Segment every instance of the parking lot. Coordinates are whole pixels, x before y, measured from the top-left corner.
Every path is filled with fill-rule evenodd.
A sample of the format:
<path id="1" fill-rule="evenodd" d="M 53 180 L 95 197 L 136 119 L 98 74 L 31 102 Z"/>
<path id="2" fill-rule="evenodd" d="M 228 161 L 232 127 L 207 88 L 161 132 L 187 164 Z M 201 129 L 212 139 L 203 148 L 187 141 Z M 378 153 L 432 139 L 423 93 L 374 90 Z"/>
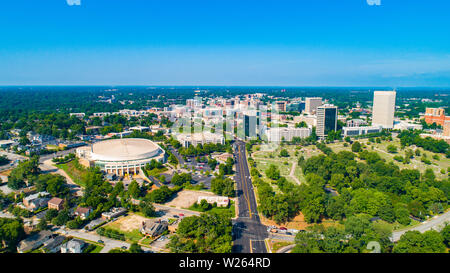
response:
<path id="1" fill-rule="evenodd" d="M 3 151 L 0 151 L 0 156 L 1 156 L 5 155 L 11 162 L 5 165 L 1 166 L 0 167 L 0 172 L 6 170 L 11 169 L 17 167 L 19 161 L 25 160 L 29 158 L 23 156 L 7 152 Z"/>

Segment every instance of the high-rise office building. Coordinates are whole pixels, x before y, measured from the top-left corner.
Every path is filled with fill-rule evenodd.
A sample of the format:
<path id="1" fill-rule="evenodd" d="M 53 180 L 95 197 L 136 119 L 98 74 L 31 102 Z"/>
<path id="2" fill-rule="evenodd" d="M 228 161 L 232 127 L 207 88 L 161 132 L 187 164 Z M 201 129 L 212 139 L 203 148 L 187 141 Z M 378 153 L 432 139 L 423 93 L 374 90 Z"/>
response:
<path id="1" fill-rule="evenodd" d="M 394 122 L 395 103 L 396 97 L 396 91 L 375 91 L 374 94 L 373 106 L 372 121 L 372 125 L 377 126 L 382 126 L 383 128 L 392 129 Z"/>
<path id="2" fill-rule="evenodd" d="M 322 137 L 323 137 L 329 134 L 327 133 L 333 130 L 336 131 L 337 127 L 338 114 L 337 107 L 333 105 L 324 105 L 317 107 L 316 111 L 317 121 L 316 132 L 317 136 Z"/>
<path id="3" fill-rule="evenodd" d="M 249 138 L 253 138 L 257 137 L 260 120 L 259 116 L 257 114 L 255 115 L 245 114 L 244 117 L 244 136 Z"/>
<path id="4" fill-rule="evenodd" d="M 321 106 L 323 104 L 322 102 L 322 98 L 318 97 L 307 97 L 305 100 L 305 112 L 309 114 L 315 114 L 316 112 L 317 107 Z"/>

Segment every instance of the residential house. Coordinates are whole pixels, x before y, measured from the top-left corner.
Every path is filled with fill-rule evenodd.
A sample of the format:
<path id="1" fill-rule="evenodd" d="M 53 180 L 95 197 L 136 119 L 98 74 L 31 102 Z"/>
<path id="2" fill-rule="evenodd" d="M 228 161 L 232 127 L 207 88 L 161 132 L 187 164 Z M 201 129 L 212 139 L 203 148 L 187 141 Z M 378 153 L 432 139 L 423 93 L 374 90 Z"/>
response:
<path id="1" fill-rule="evenodd" d="M 77 239 L 73 239 L 69 241 L 62 245 L 61 246 L 61 253 L 82 253 L 82 251 L 86 244 L 84 241 Z"/>
<path id="2" fill-rule="evenodd" d="M 40 192 L 28 196 L 23 199 L 23 204 L 25 208 L 31 211 L 33 211 L 45 206 L 46 206 L 50 198 L 49 199 L 50 194 L 46 192 Z"/>
<path id="3" fill-rule="evenodd" d="M 168 222 L 159 220 L 155 221 L 156 220 L 147 220 L 142 222 L 141 233 L 152 237 L 156 237 L 160 235 L 165 231 L 168 229 Z"/>
<path id="4" fill-rule="evenodd" d="M 43 249 L 44 249 L 46 253 L 55 253 L 60 251 L 61 247 L 61 246 L 66 238 L 66 237 L 59 235 L 54 238 L 52 238 L 45 242 L 44 243 Z"/>
<path id="5" fill-rule="evenodd" d="M 101 219 L 110 220 L 119 216 L 123 215 L 128 211 L 124 208 L 112 208 L 111 210 L 107 212 L 103 212 L 101 216 L 103 218 Z"/>
<path id="6" fill-rule="evenodd" d="M 18 253 L 22 253 L 26 252 L 31 251 L 43 245 L 43 243 L 47 241 L 51 238 L 52 234 L 50 231 L 45 230 L 28 237 L 18 243 L 17 249 Z"/>
<path id="7" fill-rule="evenodd" d="M 87 218 L 90 214 L 93 211 L 91 207 L 78 207 L 75 211 L 75 215 L 80 217 L 83 220 L 87 219 Z"/>
<path id="8" fill-rule="evenodd" d="M 50 209 L 54 209 L 58 211 L 62 209 L 63 207 L 64 200 L 60 198 L 54 197 L 48 201 L 48 208 Z"/>

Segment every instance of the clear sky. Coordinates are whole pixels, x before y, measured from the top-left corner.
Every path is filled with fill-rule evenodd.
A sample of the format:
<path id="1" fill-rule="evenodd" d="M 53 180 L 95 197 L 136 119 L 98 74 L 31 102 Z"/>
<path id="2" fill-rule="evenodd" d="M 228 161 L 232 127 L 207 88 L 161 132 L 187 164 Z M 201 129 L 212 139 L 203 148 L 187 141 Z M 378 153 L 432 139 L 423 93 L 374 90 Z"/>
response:
<path id="1" fill-rule="evenodd" d="M 450 86 L 450 0 L 381 0 L 381 6 L 369 6 L 366 0 L 123 0 L 81 0 L 81 5 L 68 5 L 66 0 L 0 0 L 0 85 L 262 85 L 297 86 Z"/>

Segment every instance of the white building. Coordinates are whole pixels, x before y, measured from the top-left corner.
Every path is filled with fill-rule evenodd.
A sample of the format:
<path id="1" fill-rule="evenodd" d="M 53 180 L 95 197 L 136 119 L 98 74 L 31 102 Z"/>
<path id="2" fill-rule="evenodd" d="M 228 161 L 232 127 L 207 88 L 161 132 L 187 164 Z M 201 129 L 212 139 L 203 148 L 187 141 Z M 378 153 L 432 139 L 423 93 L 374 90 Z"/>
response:
<path id="1" fill-rule="evenodd" d="M 361 127 L 344 127 L 342 128 L 342 132 L 344 137 L 351 136 L 349 137 L 355 136 L 369 134 L 374 133 L 378 133 L 382 131 L 382 127 L 380 126 L 365 126 Z"/>
<path id="2" fill-rule="evenodd" d="M 229 203 L 229 199 L 228 197 L 218 196 L 199 196 L 198 199 L 197 203 L 200 204 L 202 200 L 206 200 L 209 204 L 213 204 L 216 203 L 218 207 L 227 207 Z"/>
<path id="3" fill-rule="evenodd" d="M 129 130 L 134 131 L 146 132 L 150 130 L 150 128 L 145 126 L 137 126 L 133 127 L 130 127 Z"/>
<path id="4" fill-rule="evenodd" d="M 225 144 L 225 139 L 222 134 L 217 134 L 206 132 L 201 132 L 203 133 L 182 134 L 180 134 L 176 135 L 177 140 L 181 143 L 183 147 L 188 147 L 191 145 L 196 146 L 200 144 L 204 145 L 205 144 L 209 143 L 220 144 Z"/>
<path id="5" fill-rule="evenodd" d="M 383 127 L 383 128 L 392 129 L 394 124 L 395 101 L 396 99 L 396 91 L 375 91 L 374 94 L 373 106 L 372 123 L 373 126 L 379 125 Z"/>
<path id="6" fill-rule="evenodd" d="M 138 174 L 143 167 L 144 167 L 154 159 L 160 162 L 165 162 L 165 151 L 157 144 L 147 139 L 129 138 L 125 138 L 123 139 L 115 139 L 97 142 L 91 146 L 81 147 L 76 150 L 76 154 L 81 164 L 87 167 L 98 166 L 103 171 L 107 173 L 114 173 L 117 175 L 134 174 Z"/>
<path id="7" fill-rule="evenodd" d="M 311 129 L 309 128 L 292 128 L 281 127 L 277 128 L 271 128 L 266 131 L 267 137 L 269 142 L 280 142 L 284 140 L 285 141 L 292 141 L 293 137 L 305 138 L 309 137 L 311 133 Z"/>
<path id="8" fill-rule="evenodd" d="M 348 128 L 349 127 L 359 127 L 363 125 L 367 125 L 367 122 L 365 120 L 361 119 L 351 119 L 346 122 Z"/>
<path id="9" fill-rule="evenodd" d="M 82 250 L 86 243 L 80 240 L 76 239 L 73 239 L 62 245 L 61 246 L 61 253 L 82 253 Z"/>
<path id="10" fill-rule="evenodd" d="M 393 129 L 406 130 L 422 130 L 423 126 L 420 124 L 408 123 L 410 122 L 400 120 L 399 121 L 395 121 L 394 124 Z"/>

